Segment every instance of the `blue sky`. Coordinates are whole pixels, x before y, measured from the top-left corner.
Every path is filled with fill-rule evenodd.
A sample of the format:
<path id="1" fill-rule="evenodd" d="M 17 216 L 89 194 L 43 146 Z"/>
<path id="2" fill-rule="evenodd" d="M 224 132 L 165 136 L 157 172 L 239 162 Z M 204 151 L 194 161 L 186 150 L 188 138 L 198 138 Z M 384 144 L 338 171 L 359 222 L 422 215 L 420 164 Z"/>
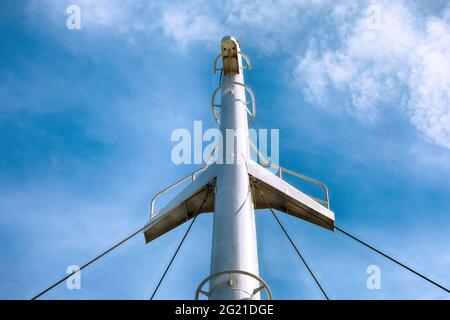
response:
<path id="1" fill-rule="evenodd" d="M 255 67 L 245 78 L 257 96 L 258 112 L 255 128 L 280 129 L 280 164 L 325 182 L 329 187 L 336 223 L 450 288 L 450 187 L 450 8 L 445 1 L 337 1 L 307 0 L 253 1 L 174 1 L 170 2 L 110 1 L 3 1 L 0 10 L 0 113 L 0 298 L 27 299 L 64 274 L 68 265 L 81 264 L 148 221 L 148 207 L 152 195 L 197 166 L 176 166 L 170 162 L 171 132 L 178 128 L 192 129 L 194 120 L 204 121 L 204 127 L 214 127 L 209 108 L 210 95 L 219 81 L 211 69 L 223 35 L 236 35 Z M 449 299 L 446 294 L 337 233 L 336 234 L 284 215 L 280 216 L 332 299 Z M 45 298 L 72 299 L 148 299 L 187 226 L 182 226 L 147 246 L 141 235 L 82 272 L 82 290 L 67 290 L 63 284 Z M 321 295 L 268 211 L 256 214 L 261 275 L 270 285 L 276 299 L 322 299 Z M 198 219 L 156 298 L 191 299 L 198 283 L 208 275 L 211 244 L 212 215 L 205 215 Z M 66 29 L 67 5 L 78 4 L 82 11 L 81 30 Z M 381 290 L 366 289 L 366 267 L 375 264 L 382 270 Z M 380 8 L 381 22 L 375 30 L 367 27 L 367 9 L 371 4 Z"/>

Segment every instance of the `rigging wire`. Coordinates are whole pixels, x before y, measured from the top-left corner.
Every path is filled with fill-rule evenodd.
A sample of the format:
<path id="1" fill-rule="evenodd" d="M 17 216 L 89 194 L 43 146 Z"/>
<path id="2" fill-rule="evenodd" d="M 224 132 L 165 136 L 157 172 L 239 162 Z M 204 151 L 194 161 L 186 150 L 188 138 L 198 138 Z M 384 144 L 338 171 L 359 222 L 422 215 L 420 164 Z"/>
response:
<path id="1" fill-rule="evenodd" d="M 346 236 L 356 241 L 366 247 L 377 253 L 400 266 L 416 275 L 437 287 L 441 289 L 450 294 L 450 289 L 447 288 L 417 271 L 382 251 L 376 248 L 364 241 L 346 231 L 338 226 L 334 225 L 333 227 L 340 232 Z M 283 197 L 284 200 L 299 208 L 304 212 L 308 213 L 316 219 L 318 219 L 325 223 L 329 225 L 330 223 L 322 218 L 318 216 L 313 215 L 305 210 L 296 203 L 286 197 Z M 275 195 L 277 195 L 269 189 L 266 189 L 270 192 Z"/>
<path id="2" fill-rule="evenodd" d="M 32 298 L 31 299 L 31 300 L 35 300 L 37 299 L 63 282 L 75 274 L 87 267 L 94 262 L 98 260 L 107 254 L 132 238 L 144 230 L 147 226 L 145 226 L 141 228 L 134 232 L 130 235 L 109 248 L 88 262 L 86 263 L 77 270 L 67 275 L 36 295 Z"/>
<path id="3" fill-rule="evenodd" d="M 337 226 L 335 226 L 336 230 L 340 231 L 343 234 L 349 237 L 354 240 L 370 249 L 386 258 L 416 275 L 427 281 L 437 287 L 445 291 L 450 294 L 450 290 L 446 288 L 442 285 L 429 278 L 415 270 L 410 267 L 409 267 L 396 259 L 377 249 L 372 246 L 364 241 L 359 239 L 355 236 L 349 233 Z"/>
<path id="4" fill-rule="evenodd" d="M 278 223 L 282 230 L 302 261 L 305 266 L 317 285 L 322 293 L 326 299 L 326 300 L 330 300 L 330 299 L 323 288 L 312 270 L 297 247 L 284 226 L 274 211 L 268 204 L 261 190 L 255 186 L 256 189 L 258 190 L 262 197 L 266 205 L 266 206 L 271 212 L 273 216 Z"/>
<path id="5" fill-rule="evenodd" d="M 153 299 L 157 292 L 164 279 L 177 255 L 183 244 L 192 227 L 198 216 L 198 214 L 201 210 L 207 199 L 210 193 L 210 189 L 206 191 L 205 198 L 204 198 L 201 204 L 197 210 L 194 214 L 194 217 L 191 222 L 179 244 L 170 261 L 160 279 L 156 287 L 153 292 L 151 297 L 150 300 L 154 300 Z"/>
<path id="6" fill-rule="evenodd" d="M 334 225 L 334 228 L 343 234 L 391 261 L 446 292 L 450 293 L 449 289 L 422 274 L 382 251 L 346 231 L 338 226 Z M 100 254 L 86 263 L 77 270 L 57 281 L 30 299 L 32 300 L 36 300 L 69 278 L 87 267 L 94 262 L 98 260 L 126 242 L 144 230 L 147 226 L 142 227 Z M 205 198 L 198 209 L 192 221 L 167 267 L 152 295 L 151 300 L 152 300 L 160 286 L 182 245 L 198 215 L 198 213 L 202 208 L 207 199 L 211 190 L 206 191 Z M 326 298 L 329 299 L 319 282 L 296 246 L 272 208 L 270 208 L 266 202 L 266 205 L 270 210 L 285 234 L 302 260 L 306 267 Z M 284 200 L 303 210 L 298 204 L 283 196 Z M 317 216 L 312 215 L 315 218 L 321 220 L 327 224 L 329 224 L 329 222 Z M 266 201 L 262 192 L 255 186 L 261 194 L 265 202 Z M 272 190 L 268 189 L 268 191 L 276 195 Z M 305 212 L 311 215 L 309 212 L 305 211 Z"/>

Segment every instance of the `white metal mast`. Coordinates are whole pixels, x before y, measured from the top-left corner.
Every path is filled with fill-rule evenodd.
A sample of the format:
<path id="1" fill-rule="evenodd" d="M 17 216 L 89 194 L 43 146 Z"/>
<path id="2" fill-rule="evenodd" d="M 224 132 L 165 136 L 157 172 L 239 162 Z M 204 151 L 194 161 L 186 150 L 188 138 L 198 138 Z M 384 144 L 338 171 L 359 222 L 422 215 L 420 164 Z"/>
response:
<path id="1" fill-rule="evenodd" d="M 145 238 L 148 243 L 201 213 L 214 211 L 214 224 L 211 259 L 211 274 L 200 283 L 195 295 L 196 300 L 202 294 L 211 299 L 237 300 L 242 299 L 260 299 L 260 293 L 265 290 L 268 300 L 272 298 L 269 287 L 259 276 L 255 218 L 255 209 L 272 208 L 334 231 L 334 214 L 329 208 L 328 191 L 322 183 L 273 164 L 260 165 L 250 158 L 249 144 L 248 127 L 255 118 L 256 111 L 254 94 L 244 82 L 243 71 L 250 68 L 249 59 L 241 51 L 240 44 L 235 38 L 228 36 L 221 41 L 221 53 L 217 57 L 214 64 L 214 71 L 221 70 L 223 81 L 213 94 L 211 102 L 214 120 L 219 125 L 224 143 L 219 143 L 218 159 L 224 161 L 205 166 L 171 185 L 155 195 L 151 203 L 150 220 L 144 231 Z M 319 185 L 324 191 L 326 199 L 322 200 L 303 193 L 282 179 L 281 172 L 286 173 Z M 165 206 L 159 212 L 155 212 L 155 203 L 159 196 L 190 179 L 190 184 L 181 191 Z M 279 177 L 263 167 L 271 166 L 277 169 Z M 221 91 L 221 104 L 216 106 L 215 95 Z M 216 67 L 219 58 L 222 58 L 222 69 Z M 220 117 L 215 113 L 216 108 L 220 108 Z M 247 103 L 246 92 L 251 98 Z M 208 292 L 203 288 L 209 283 Z"/>
<path id="2" fill-rule="evenodd" d="M 214 71 L 221 70 L 221 83 L 212 96 L 211 103 L 213 118 L 220 128 L 223 143 L 219 142 L 216 161 L 211 165 L 207 162 L 203 167 L 160 191 L 152 199 L 150 213 L 150 222 L 126 238 L 105 251 L 79 268 L 78 272 L 130 239 L 143 230 L 147 244 L 178 226 L 202 213 L 214 211 L 214 224 L 211 259 L 211 274 L 202 281 L 196 290 L 195 300 L 202 294 L 212 300 L 223 300 L 260 299 L 260 294 L 264 289 L 269 300 L 273 298 L 268 286 L 259 276 L 255 218 L 255 209 L 269 209 L 292 244 L 327 300 L 327 295 L 286 231 L 273 209 L 277 210 L 310 222 L 330 230 L 335 230 L 334 214 L 330 209 L 327 189 L 325 185 L 313 179 L 281 167 L 268 161 L 249 140 L 248 127 L 255 118 L 256 112 L 254 95 L 250 88 L 244 84 L 243 70 L 252 68 L 248 57 L 241 52 L 240 44 L 235 38 L 228 36 L 221 41 L 221 53 L 215 58 Z M 282 179 L 282 172 L 317 185 L 323 189 L 325 199 L 320 199 L 300 191 Z M 339 231 L 445 291 L 450 291 L 446 288 L 337 227 Z M 155 212 L 155 204 L 158 197 L 188 180 L 192 181 L 166 205 L 159 212 Z M 193 219 L 151 298 L 153 298 L 166 274 L 196 219 Z M 73 273 L 61 279 L 31 299 L 35 300 L 75 274 Z M 250 145 L 265 163 L 259 164 L 250 158 Z M 215 95 L 221 91 L 221 105 L 215 105 Z M 276 169 L 278 176 L 264 168 L 271 167 Z M 222 58 L 222 68 L 217 69 L 218 58 Z M 215 111 L 216 106 L 222 110 L 219 118 Z M 252 99 L 247 103 L 246 96 L 247 91 Z M 209 292 L 203 288 L 209 282 Z M 251 112 L 248 107 L 249 102 L 252 106 Z M 243 58 L 247 64 L 243 65 Z"/>
<path id="3" fill-rule="evenodd" d="M 220 109 L 220 129 L 224 140 L 222 151 L 224 163 L 217 165 L 217 171 L 211 263 L 211 274 L 229 270 L 238 270 L 245 271 L 257 276 L 259 274 L 254 206 L 246 163 L 249 157 L 248 128 L 246 94 L 244 84 L 243 66 L 239 43 L 233 37 L 227 37 L 222 40 L 223 79 L 221 100 Z M 259 298 L 259 294 L 253 294 L 254 289 L 259 287 L 258 281 L 244 274 L 235 273 L 222 275 L 211 279 L 209 287 L 209 299 L 224 299 L 233 300 L 254 298 Z"/>

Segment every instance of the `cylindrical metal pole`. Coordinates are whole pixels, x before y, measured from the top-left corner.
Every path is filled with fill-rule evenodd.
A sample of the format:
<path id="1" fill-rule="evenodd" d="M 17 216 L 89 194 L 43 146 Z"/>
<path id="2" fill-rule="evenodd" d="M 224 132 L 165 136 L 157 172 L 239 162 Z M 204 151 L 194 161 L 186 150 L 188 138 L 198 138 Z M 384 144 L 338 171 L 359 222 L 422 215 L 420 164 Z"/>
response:
<path id="1" fill-rule="evenodd" d="M 211 274 L 222 271 L 237 270 L 249 272 L 257 276 L 259 275 L 256 233 L 254 205 L 245 160 L 249 158 L 248 126 L 245 88 L 235 83 L 244 84 L 241 55 L 237 54 L 239 72 L 224 71 L 221 104 L 220 129 L 223 136 L 222 152 L 224 164 L 218 164 L 216 187 L 213 236 L 211 263 Z M 212 278 L 209 285 L 209 299 L 224 299 L 229 300 L 250 299 L 260 299 L 259 293 L 253 295 L 253 291 L 260 286 L 258 281 L 245 274 L 231 273 Z M 232 41 L 235 45 L 236 52 L 240 52 L 239 43 L 231 37 L 227 37 L 222 41 Z"/>

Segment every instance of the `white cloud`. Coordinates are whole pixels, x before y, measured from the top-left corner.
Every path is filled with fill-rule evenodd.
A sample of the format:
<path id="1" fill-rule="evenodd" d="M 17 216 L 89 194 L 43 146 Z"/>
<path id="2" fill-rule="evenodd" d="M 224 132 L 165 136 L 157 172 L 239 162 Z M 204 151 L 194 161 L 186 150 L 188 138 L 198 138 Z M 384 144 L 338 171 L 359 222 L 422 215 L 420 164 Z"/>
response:
<path id="1" fill-rule="evenodd" d="M 372 30 L 367 27 L 367 18 L 364 11 L 353 17 L 354 23 L 350 25 L 347 20 L 340 25 L 341 18 L 349 19 L 347 14 L 335 14 L 336 22 L 341 29 L 339 33 L 338 48 L 333 50 L 314 45 L 300 57 L 295 74 L 307 98 L 311 103 L 329 109 L 345 110 L 357 118 L 373 122 L 379 118 L 382 111 L 389 112 L 389 108 L 398 107 L 405 112 L 414 126 L 429 140 L 443 147 L 450 148 L 450 23 L 447 15 L 443 17 L 423 17 L 413 14 L 412 10 L 401 3 L 391 4 L 387 2 L 380 2 L 381 22 L 379 30 Z"/>
<path id="2" fill-rule="evenodd" d="M 28 11 L 34 18 L 37 13 L 44 12 L 57 25 L 62 26 L 67 16 L 66 11 L 67 6 L 74 4 L 80 6 L 81 12 L 81 28 L 90 32 L 105 31 L 110 35 L 122 36 L 131 40 L 136 32 L 141 32 L 150 39 L 156 36 L 163 35 L 174 41 L 175 47 L 183 48 L 192 41 L 204 41 L 217 43 L 220 39 L 223 32 L 217 20 L 219 14 L 213 11 L 209 2 L 203 0 L 186 2 L 182 1 L 171 2 L 155 1 L 146 2 L 134 0 L 71 0 L 61 1 L 43 0 L 39 1 L 35 0 L 29 4 Z"/>
<path id="3" fill-rule="evenodd" d="M 408 104 L 411 114 L 411 122 L 429 138 L 436 143 L 445 147 L 450 148 L 450 23 L 443 20 L 433 19 L 427 23 L 426 34 L 421 44 L 415 50 L 412 54 L 411 72 L 408 83 L 411 90 L 411 94 Z"/>
<path id="4" fill-rule="evenodd" d="M 122 35 L 138 31 L 144 31 L 149 32 L 157 29 L 161 20 L 160 15 L 162 4 L 156 1 L 145 2 L 132 0 L 67 0 L 63 1 L 43 0 L 34 0 L 29 3 L 27 8 L 34 21 L 37 14 L 44 12 L 53 22 L 57 26 L 65 26 L 65 21 L 68 16 L 66 10 L 69 5 L 76 5 L 80 7 L 81 11 L 81 28 L 92 32 L 100 30 Z"/>
<path id="5" fill-rule="evenodd" d="M 299 58 L 295 73 L 298 85 L 311 103 L 335 112 L 344 111 L 367 123 L 374 123 L 394 108 L 402 110 L 413 124 L 429 141 L 450 149 L 450 10 L 436 17 L 421 12 L 414 2 L 381 0 L 360 2 L 346 1 L 331 4 L 322 0 L 285 0 L 255 1 L 229 0 L 219 5 L 205 0 L 165 2 L 152 2 L 105 0 L 75 0 L 71 2 L 81 5 L 84 25 L 87 29 L 108 29 L 116 34 L 128 36 L 132 41 L 135 32 L 140 32 L 149 38 L 162 36 L 170 40 L 174 47 L 183 49 L 193 42 L 216 46 L 224 34 L 233 34 L 244 40 L 247 46 L 258 47 L 265 55 L 281 51 Z M 58 20 L 65 17 L 65 6 L 70 2 L 40 1 L 34 3 L 34 7 L 47 6 Z M 367 8 L 374 4 L 380 7 L 381 23 L 378 30 L 368 28 Z M 305 50 L 305 43 L 309 43 L 309 49 Z"/>
<path id="6" fill-rule="evenodd" d="M 227 13 L 227 23 L 234 25 L 243 25 L 252 26 L 259 29 L 263 29 L 264 32 L 269 32 L 282 33 L 272 28 L 287 27 L 292 26 L 292 20 L 296 19 L 301 11 L 305 9 L 307 6 L 322 2 L 323 1 L 300 0 L 258 0 L 254 1 L 236 0 L 231 0 L 226 3 Z"/>
<path id="7" fill-rule="evenodd" d="M 165 35 L 175 40 L 179 45 L 184 46 L 193 41 L 202 41 L 216 44 L 223 35 L 223 32 L 217 21 L 211 18 L 212 14 L 206 14 L 206 12 L 195 11 L 192 7 L 172 6 L 167 6 L 163 9 L 161 26 L 162 25 Z"/>
<path id="8" fill-rule="evenodd" d="M 151 38 L 151 32 L 163 33 L 168 38 L 174 40 L 176 45 L 181 48 L 193 41 L 200 41 L 217 44 L 221 37 L 227 34 L 236 34 L 244 37 L 248 36 L 248 42 L 275 49 L 280 42 L 290 42 L 287 30 L 294 30 L 297 26 L 302 25 L 307 21 L 303 17 L 324 4 L 325 0 L 284 0 L 256 1 L 228 0 L 218 4 L 207 0 L 173 1 L 169 2 L 155 1 L 144 2 L 136 0 L 69 0 L 63 1 L 41 0 L 35 0 L 28 5 L 31 12 L 36 12 L 43 8 L 51 18 L 61 26 L 66 14 L 65 10 L 68 5 L 73 4 L 80 6 L 82 15 L 82 27 L 92 30 L 100 28 L 108 29 L 119 34 L 127 34 L 137 31 L 146 31 Z"/>

